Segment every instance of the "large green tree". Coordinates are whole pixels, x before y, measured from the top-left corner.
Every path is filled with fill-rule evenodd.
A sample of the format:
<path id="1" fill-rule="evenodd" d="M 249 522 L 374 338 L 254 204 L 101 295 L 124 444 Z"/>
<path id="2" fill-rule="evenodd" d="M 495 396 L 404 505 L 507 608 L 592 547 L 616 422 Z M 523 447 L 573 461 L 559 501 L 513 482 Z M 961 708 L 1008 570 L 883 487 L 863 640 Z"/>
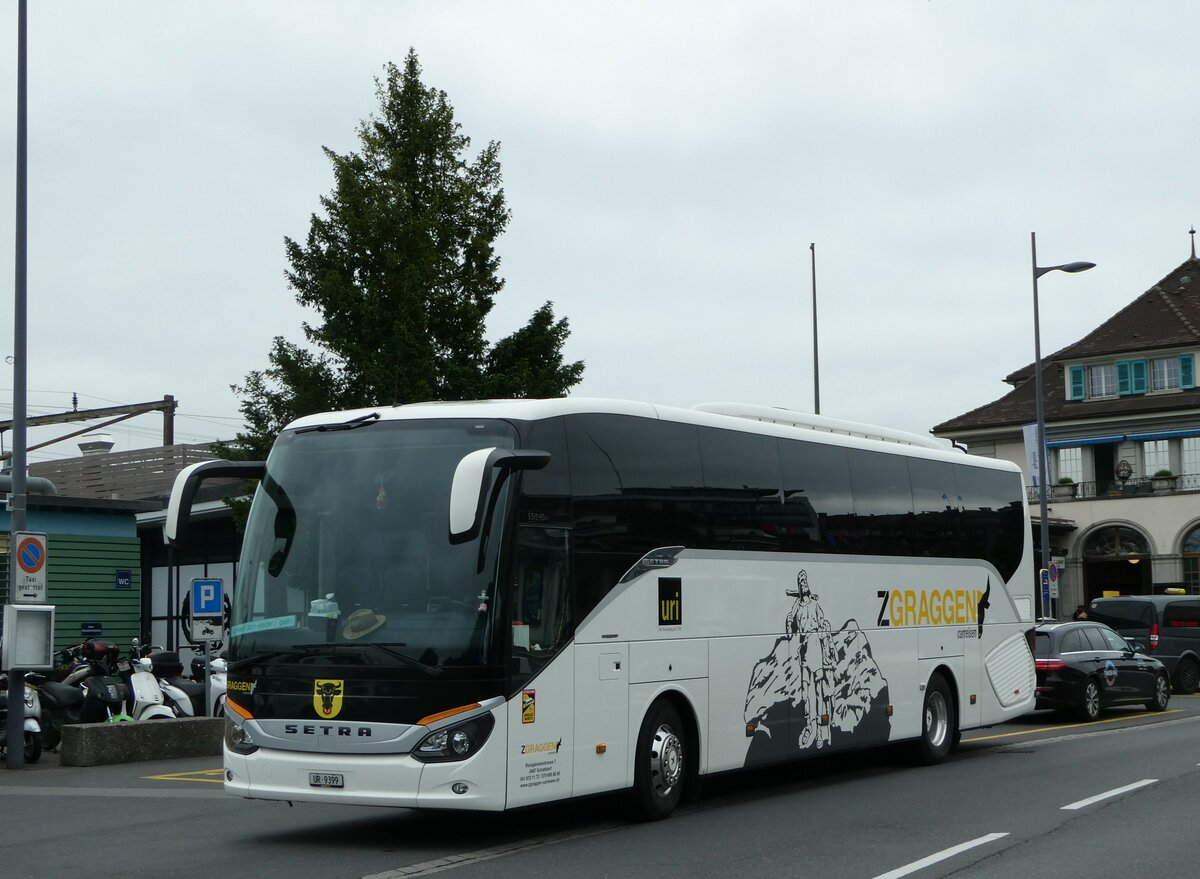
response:
<path id="1" fill-rule="evenodd" d="M 278 433 L 292 418 L 318 411 L 430 400 L 562 396 L 582 379 L 583 362 L 564 363 L 561 349 L 569 333 L 567 319 L 556 320 L 550 301 L 541 306 L 522 329 L 490 346 L 485 337 L 485 321 L 504 285 L 494 244 L 511 219 L 502 187 L 498 144 L 492 141 L 470 162 L 470 139 L 461 132 L 445 92 L 424 86 L 417 56 L 411 49 L 402 67 L 387 64 L 384 78 L 376 80 L 379 112 L 359 125 L 360 150 L 342 156 L 325 147 L 334 170 L 334 191 L 321 198 L 322 213 L 313 215 L 304 243 L 285 238 L 289 281 L 298 302 L 315 310 L 321 320 L 302 324 L 307 346 L 275 337 L 266 369 L 253 371 L 233 390 L 239 395 L 248 430 L 238 436 L 241 456 L 263 456 Z"/>

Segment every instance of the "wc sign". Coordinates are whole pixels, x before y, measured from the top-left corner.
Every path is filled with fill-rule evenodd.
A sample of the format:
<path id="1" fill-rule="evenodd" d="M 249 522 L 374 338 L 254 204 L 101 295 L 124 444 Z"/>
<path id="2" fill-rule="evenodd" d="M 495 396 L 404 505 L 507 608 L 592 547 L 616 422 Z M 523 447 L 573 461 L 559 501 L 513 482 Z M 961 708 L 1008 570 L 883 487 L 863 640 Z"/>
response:
<path id="1" fill-rule="evenodd" d="M 47 588 L 47 535 L 43 533 L 17 532 L 12 535 L 10 544 L 13 548 L 11 565 L 14 604 L 46 604 Z"/>
<path id="2" fill-rule="evenodd" d="M 197 579 L 192 580 L 190 609 L 191 617 L 192 639 L 197 642 L 215 640 L 224 640 L 223 598 L 223 581 L 219 579 Z"/>

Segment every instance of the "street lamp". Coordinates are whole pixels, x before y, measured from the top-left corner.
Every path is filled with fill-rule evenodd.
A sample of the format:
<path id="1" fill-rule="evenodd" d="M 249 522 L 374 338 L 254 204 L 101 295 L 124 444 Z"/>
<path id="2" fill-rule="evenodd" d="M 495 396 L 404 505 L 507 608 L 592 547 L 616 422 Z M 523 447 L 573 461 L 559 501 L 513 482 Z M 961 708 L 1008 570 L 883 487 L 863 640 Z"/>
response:
<path id="1" fill-rule="evenodd" d="M 1031 234 L 1035 345 L 1035 390 L 1036 424 L 1038 448 L 1038 480 L 1040 515 L 1040 543 L 1041 567 L 1049 567 L 1050 551 L 1047 500 L 1047 454 L 1043 400 L 1042 370 L 1040 348 L 1040 329 L 1038 295 L 1038 279 L 1043 275 L 1056 270 L 1074 274 L 1093 268 L 1096 264 L 1089 262 L 1073 262 L 1055 266 L 1041 267 L 1037 266 L 1036 243 L 1036 233 Z M 1051 600 L 1049 616 L 1053 617 L 1053 604 Z"/>

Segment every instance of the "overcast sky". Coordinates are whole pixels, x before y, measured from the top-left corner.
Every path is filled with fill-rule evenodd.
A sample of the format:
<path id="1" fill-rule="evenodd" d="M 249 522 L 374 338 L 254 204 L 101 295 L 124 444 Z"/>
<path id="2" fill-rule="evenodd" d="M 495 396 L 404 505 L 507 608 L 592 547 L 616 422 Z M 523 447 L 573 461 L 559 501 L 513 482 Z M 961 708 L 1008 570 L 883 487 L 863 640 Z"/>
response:
<path id="1" fill-rule="evenodd" d="M 638 399 L 673 405 L 738 401 L 813 411 L 811 242 L 816 244 L 821 414 L 922 431 L 1004 394 L 1003 376 L 1034 359 L 1030 235 L 1036 231 L 1041 266 L 1086 259 L 1099 265 L 1084 275 L 1050 274 L 1040 282 L 1043 350 L 1047 354 L 1081 337 L 1189 257 L 1189 226 L 1200 220 L 1198 115 L 1200 3 L 893 0 L 866 2 L 399 2 L 395 0 L 300 2 L 29 0 L 29 414 L 105 406 L 177 397 L 177 442 L 230 438 L 240 423 L 233 385 L 266 363 L 273 335 L 300 341 L 303 312 L 285 282 L 284 235 L 302 239 L 333 178 L 322 148 L 357 150 L 356 124 L 375 110 L 374 78 L 414 47 L 429 85 L 446 91 L 473 150 L 498 140 L 512 222 L 498 244 L 505 286 L 488 323 L 493 341 L 518 329 L 547 298 L 572 327 L 565 355 L 587 363 L 575 395 Z M 17 1 L 0 0 L 0 286 L 0 353 L 12 354 Z M 162 417 L 146 416 L 109 429 L 121 450 L 160 443 Z M 11 368 L 1 365 L 0 418 L 12 417 Z M 30 454 L 31 461 L 77 453 L 71 442 Z M 75 428 L 31 428 L 30 444 Z"/>

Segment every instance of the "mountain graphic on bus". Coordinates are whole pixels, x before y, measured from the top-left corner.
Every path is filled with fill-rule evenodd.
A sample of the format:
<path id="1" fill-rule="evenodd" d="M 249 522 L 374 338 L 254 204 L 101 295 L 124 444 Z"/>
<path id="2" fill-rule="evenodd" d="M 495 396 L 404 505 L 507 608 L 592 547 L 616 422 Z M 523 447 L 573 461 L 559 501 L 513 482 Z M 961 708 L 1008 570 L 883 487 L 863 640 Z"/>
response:
<path id="1" fill-rule="evenodd" d="M 785 620 L 784 634 L 777 639 L 771 654 L 757 662 L 750 677 L 744 712 L 747 734 L 752 737 L 744 765 L 748 766 L 766 764 L 822 750 L 887 742 L 890 735 L 887 682 L 871 652 L 870 644 L 855 620 L 847 620 L 839 630 L 833 631 L 818 600 L 819 596 L 810 590 L 806 570 L 798 572 L 796 588 L 786 590 L 795 600 Z"/>

